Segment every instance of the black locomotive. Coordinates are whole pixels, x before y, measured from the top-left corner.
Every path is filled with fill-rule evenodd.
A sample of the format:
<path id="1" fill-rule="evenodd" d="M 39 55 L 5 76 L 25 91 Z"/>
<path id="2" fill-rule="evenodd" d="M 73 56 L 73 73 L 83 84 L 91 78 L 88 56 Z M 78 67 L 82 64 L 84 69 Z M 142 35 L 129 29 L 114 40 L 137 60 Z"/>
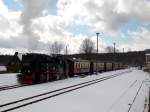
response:
<path id="1" fill-rule="evenodd" d="M 20 83 L 27 84 L 33 84 L 45 82 L 51 81 L 68 78 L 69 77 L 73 77 L 76 75 L 83 75 L 92 74 L 96 72 L 100 72 L 113 70 L 120 69 L 123 67 L 120 63 L 105 62 L 97 61 L 92 61 L 77 59 L 69 59 L 61 57 L 53 57 L 48 55 L 42 54 L 38 54 L 32 53 L 30 54 L 26 54 L 22 56 L 21 70 L 21 74 L 18 75 L 18 79 Z"/>

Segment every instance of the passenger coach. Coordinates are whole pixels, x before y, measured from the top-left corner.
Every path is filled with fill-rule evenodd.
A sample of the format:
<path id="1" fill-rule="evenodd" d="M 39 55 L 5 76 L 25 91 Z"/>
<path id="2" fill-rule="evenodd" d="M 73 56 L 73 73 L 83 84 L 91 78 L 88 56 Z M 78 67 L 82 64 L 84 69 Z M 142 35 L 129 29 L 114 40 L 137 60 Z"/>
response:
<path id="1" fill-rule="evenodd" d="M 91 69 L 91 74 L 98 72 L 104 72 L 105 70 L 105 62 L 99 61 L 91 61 L 91 67 L 90 71 Z"/>
<path id="2" fill-rule="evenodd" d="M 89 74 L 90 72 L 90 61 L 86 60 L 74 59 L 70 59 L 68 60 L 69 68 L 69 76 L 72 77 L 76 75 Z"/>

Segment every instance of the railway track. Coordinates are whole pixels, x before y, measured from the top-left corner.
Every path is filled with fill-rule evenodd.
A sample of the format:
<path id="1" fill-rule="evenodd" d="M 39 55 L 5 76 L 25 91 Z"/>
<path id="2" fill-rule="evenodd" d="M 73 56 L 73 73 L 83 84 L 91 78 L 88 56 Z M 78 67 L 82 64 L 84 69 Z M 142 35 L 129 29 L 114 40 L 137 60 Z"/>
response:
<path id="1" fill-rule="evenodd" d="M 23 87 L 28 85 L 11 85 L 9 86 L 0 86 L 0 91 L 5 91 L 6 90 L 18 88 Z"/>
<path id="2" fill-rule="evenodd" d="M 131 109 L 139 93 L 143 85 L 144 81 L 144 79 L 141 84 L 136 93 L 136 95 L 135 95 L 133 100 L 131 104 L 128 105 L 130 105 L 128 111 L 129 112 L 130 112 Z"/>
<path id="3" fill-rule="evenodd" d="M 103 81 L 114 78 L 115 77 L 120 76 L 126 73 L 131 72 L 131 70 L 130 70 L 123 72 L 104 77 L 89 81 L 81 83 L 66 87 L 59 89 L 58 89 L 51 91 L 43 93 L 33 96 L 29 97 L 14 101 L 4 104 L 0 105 L 0 111 L 2 112 L 6 112 L 14 110 L 25 106 L 30 105 L 34 103 L 36 103 L 50 98 L 61 95 L 66 93 L 71 92 L 75 90 L 77 90 L 81 88 L 89 86 Z"/>

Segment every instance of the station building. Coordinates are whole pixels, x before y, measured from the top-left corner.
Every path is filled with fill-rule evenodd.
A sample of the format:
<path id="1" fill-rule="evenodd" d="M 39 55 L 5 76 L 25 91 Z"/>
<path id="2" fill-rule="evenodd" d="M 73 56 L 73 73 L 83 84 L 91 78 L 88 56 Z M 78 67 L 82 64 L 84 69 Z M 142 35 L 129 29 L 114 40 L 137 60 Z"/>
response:
<path id="1" fill-rule="evenodd" d="M 146 65 L 149 70 L 150 70 L 150 53 L 146 53 L 148 54 L 145 54 L 146 58 Z"/>

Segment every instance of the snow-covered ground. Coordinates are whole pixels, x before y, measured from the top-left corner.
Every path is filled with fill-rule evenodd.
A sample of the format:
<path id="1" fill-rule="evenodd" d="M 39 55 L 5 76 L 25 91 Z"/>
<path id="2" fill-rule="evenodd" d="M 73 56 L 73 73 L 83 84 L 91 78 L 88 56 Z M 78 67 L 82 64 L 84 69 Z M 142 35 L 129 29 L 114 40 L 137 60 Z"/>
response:
<path id="1" fill-rule="evenodd" d="M 6 66 L 0 66 L 0 71 L 6 71 L 7 70 Z"/>
<path id="2" fill-rule="evenodd" d="M 9 73 L 5 74 L 0 74 L 0 86 L 2 86 L 13 85 L 18 84 L 17 77 L 16 78 L 17 74 L 15 73 Z"/>
<path id="3" fill-rule="evenodd" d="M 129 112 L 129 108 L 131 112 L 147 112 L 147 108 L 143 108 L 148 106 L 147 105 L 148 101 L 149 85 L 149 74 L 140 70 L 135 69 L 131 72 L 129 72 L 117 77 L 85 87 L 68 93 L 64 94 L 36 103 L 20 108 L 13 110 L 13 112 L 51 112 L 49 111 L 56 112 Z M 3 91 L 0 92 L 0 105 L 13 101 L 17 100 L 42 93 L 68 86 L 95 79 L 102 77 L 107 76 L 125 71 L 126 70 L 119 70 L 117 71 L 107 72 L 97 75 L 93 75 L 83 78 L 75 77 L 77 78 L 71 78 L 63 80 L 52 82 L 36 85 L 23 87 L 9 90 Z M 8 109 L 6 108 L 0 108 L 0 112 L 4 109 Z M 140 90 L 138 94 L 137 93 L 138 89 L 139 90 Z M 134 104 L 131 106 L 132 102 Z M 1 79 L 0 77 L 0 81 L 1 83 Z M 140 87 L 141 85 L 141 89 L 139 89 Z M 137 97 L 135 97 L 136 95 L 137 94 Z"/>

